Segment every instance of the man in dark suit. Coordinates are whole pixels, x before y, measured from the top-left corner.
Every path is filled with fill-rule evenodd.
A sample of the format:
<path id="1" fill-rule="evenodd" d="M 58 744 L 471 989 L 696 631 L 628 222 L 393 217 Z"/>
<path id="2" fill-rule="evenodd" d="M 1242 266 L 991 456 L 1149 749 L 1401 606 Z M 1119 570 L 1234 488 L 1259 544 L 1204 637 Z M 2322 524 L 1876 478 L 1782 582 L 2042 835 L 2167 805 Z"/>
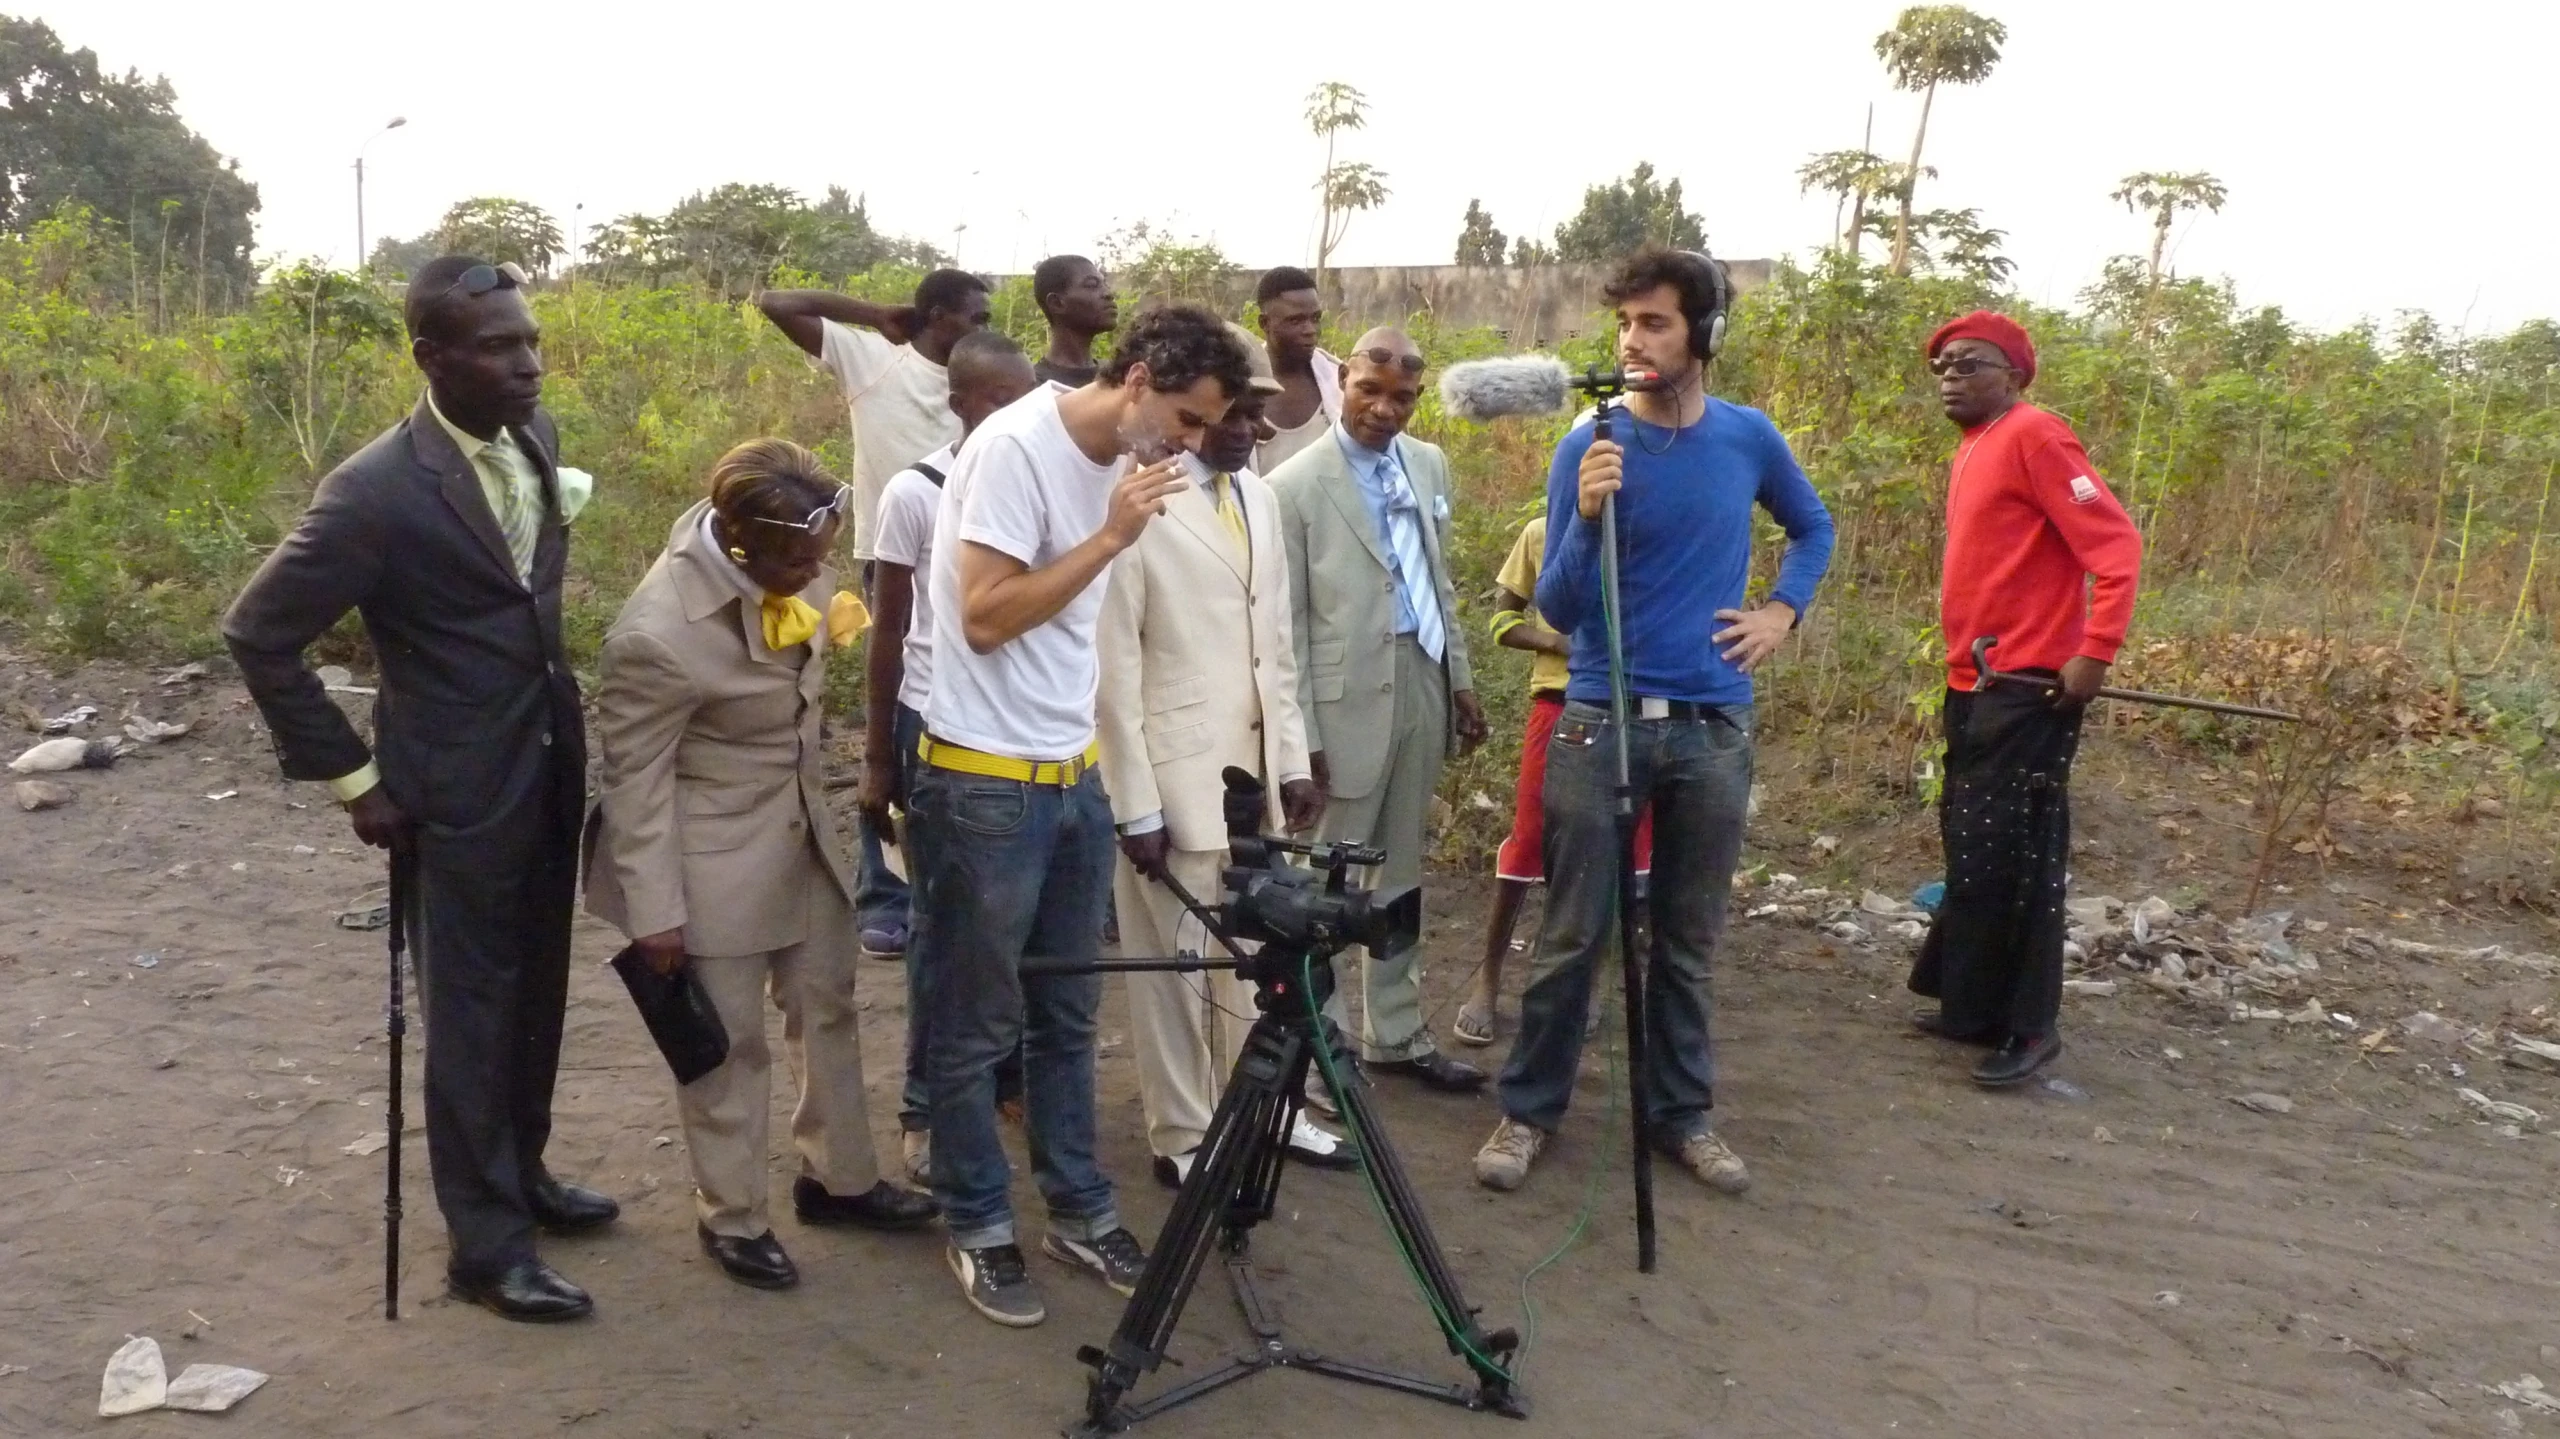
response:
<path id="1" fill-rule="evenodd" d="M 553 1178 L 543 1164 L 564 1014 L 585 767 L 579 694 L 562 647 L 561 596 L 568 518 L 584 498 L 583 476 L 558 470 L 556 428 L 540 407 L 540 335 L 513 268 L 451 255 L 425 265 L 410 281 L 404 319 L 428 390 L 413 413 L 323 478 L 307 511 L 233 604 L 222 631 L 272 734 L 286 778 L 330 782 L 362 842 L 392 850 L 413 876 L 408 911 L 424 1011 L 427 1132 L 434 1187 L 451 1236 L 451 1292 L 514 1320 L 558 1320 L 589 1314 L 591 1298 L 537 1258 L 534 1232 L 592 1229 L 618 1217 L 611 1198 Z M 329 697 L 302 652 L 352 608 L 361 614 L 382 674 L 372 752 Z"/>

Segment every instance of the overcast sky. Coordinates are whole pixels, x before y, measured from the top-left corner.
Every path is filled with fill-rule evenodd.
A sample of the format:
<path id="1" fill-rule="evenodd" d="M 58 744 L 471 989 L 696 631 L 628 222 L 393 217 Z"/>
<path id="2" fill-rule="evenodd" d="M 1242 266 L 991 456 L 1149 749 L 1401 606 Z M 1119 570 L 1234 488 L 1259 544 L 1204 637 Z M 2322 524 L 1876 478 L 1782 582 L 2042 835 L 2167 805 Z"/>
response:
<path id="1" fill-rule="evenodd" d="M 352 158 L 386 119 L 409 119 L 368 150 L 368 233 L 416 233 L 465 195 L 517 196 L 587 226 L 729 180 L 858 190 L 883 228 L 930 238 L 974 269 L 1011 271 L 1140 219 L 1213 240 L 1248 266 L 1311 260 L 1319 150 L 1301 119 L 1307 90 L 1335 78 L 1366 90 L 1373 114 L 1343 152 L 1387 171 L 1390 202 L 1353 222 L 1337 264 L 1447 263 L 1466 203 L 1480 197 L 1505 232 L 1548 235 L 1590 184 L 1646 160 L 1681 181 L 1717 252 L 1735 258 L 1810 252 L 1831 223 L 1831 201 L 1798 196 L 1795 169 L 1812 151 L 1856 146 L 1872 103 L 1877 151 L 1906 154 L 1918 100 L 1892 91 L 1870 47 L 1898 8 L 1892 0 L 1608 7 L 1606 32 L 1576 25 L 1595 11 L 1476 0 L 1310 6 L 817 3 L 738 0 L 702 5 L 525 2 L 481 9 L 265 0 L 1 0 L 121 68 L 168 75 L 187 119 L 261 187 L 261 251 L 354 257 Z M 2547 64 L 2560 49 L 2560 6 L 2440 0 L 2422 6 L 2249 0 L 1979 0 L 2011 33 L 2002 64 L 1983 86 L 1942 91 L 1931 123 L 1921 206 L 1972 206 L 2007 234 L 2024 296 L 2067 302 L 2111 255 L 2145 248 L 2146 226 L 2107 198 L 2130 170 L 2210 170 L 2230 187 L 2226 210 L 2181 224 L 2173 268 L 2236 279 L 2243 297 L 2327 326 L 2419 307 L 2477 331 L 2560 312 L 2552 249 L 2560 192 L 2514 167 L 2551 138 Z"/>

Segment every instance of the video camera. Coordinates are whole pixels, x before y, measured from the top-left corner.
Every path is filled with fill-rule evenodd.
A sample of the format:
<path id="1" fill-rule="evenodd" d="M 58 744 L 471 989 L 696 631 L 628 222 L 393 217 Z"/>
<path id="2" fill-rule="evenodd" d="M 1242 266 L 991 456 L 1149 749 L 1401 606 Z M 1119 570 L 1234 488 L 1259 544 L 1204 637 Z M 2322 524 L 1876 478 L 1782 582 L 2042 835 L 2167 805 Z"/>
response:
<path id="1" fill-rule="evenodd" d="M 1381 958 L 1401 953 L 1419 942 L 1422 893 L 1417 886 L 1389 894 L 1350 887 L 1350 868 L 1383 864 L 1386 854 L 1375 847 L 1342 841 L 1316 843 L 1259 833 L 1267 811 L 1264 786 L 1251 774 L 1232 765 L 1223 771 L 1231 863 L 1223 871 L 1224 898 L 1220 930 L 1227 938 L 1326 957 L 1350 945 L 1364 945 Z M 1308 860 L 1307 868 L 1290 863 L 1293 856 Z"/>

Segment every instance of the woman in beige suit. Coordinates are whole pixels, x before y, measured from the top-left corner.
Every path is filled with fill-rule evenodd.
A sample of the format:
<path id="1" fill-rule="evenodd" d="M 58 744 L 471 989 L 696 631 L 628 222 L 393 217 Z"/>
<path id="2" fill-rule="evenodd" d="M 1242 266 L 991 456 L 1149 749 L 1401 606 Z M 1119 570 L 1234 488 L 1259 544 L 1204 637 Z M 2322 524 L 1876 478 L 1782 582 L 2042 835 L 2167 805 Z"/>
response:
<path id="1" fill-rule="evenodd" d="M 849 595 L 827 603 L 835 578 L 823 563 L 841 530 L 847 491 L 800 445 L 764 438 L 735 447 L 713 469 L 710 498 L 686 510 L 607 635 L 596 701 L 603 781 L 588 869 L 588 909 L 622 929 L 662 974 L 693 965 L 731 1036 L 725 1064 L 679 1091 L 704 1250 L 735 1280 L 758 1287 L 787 1288 L 798 1276 L 767 1221 L 769 1058 L 762 1001 L 768 994 L 784 1014 L 784 1047 L 800 1089 L 791 1130 L 802 1161 L 792 1197 L 801 1222 L 909 1229 L 936 1216 L 933 1200 L 880 1179 L 866 1109 L 853 989 L 859 954 L 852 914 L 853 872 L 822 797 L 821 716 L 826 651 L 851 640 L 864 620 Z"/>

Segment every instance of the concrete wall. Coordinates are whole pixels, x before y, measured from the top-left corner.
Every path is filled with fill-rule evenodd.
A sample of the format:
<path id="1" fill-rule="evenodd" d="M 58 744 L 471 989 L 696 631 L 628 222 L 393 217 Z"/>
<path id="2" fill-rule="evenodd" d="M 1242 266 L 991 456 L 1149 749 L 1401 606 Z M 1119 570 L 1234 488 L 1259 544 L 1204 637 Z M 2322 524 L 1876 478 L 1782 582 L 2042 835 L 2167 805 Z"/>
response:
<path id="1" fill-rule="evenodd" d="M 1334 268 L 1323 277 L 1328 323 L 1355 329 L 1378 324 L 1401 324 L 1417 314 L 1431 314 L 1446 329 L 1489 328 L 1501 332 L 1510 345 L 1525 349 L 1551 346 L 1585 332 L 1601 313 L 1605 266 L 1558 264 L 1523 269 L 1440 266 Z M 1224 314 L 1241 314 L 1251 303 L 1261 270 L 1237 270 L 1218 281 L 1212 303 Z M 1765 285 L 1772 268 L 1769 260 L 1726 261 L 1738 294 Z M 1123 294 L 1124 309 L 1145 297 Z"/>
<path id="2" fill-rule="evenodd" d="M 1548 265 L 1524 269 L 1445 266 L 1335 268 L 1323 277 L 1329 322 L 1399 323 L 1416 314 L 1430 314 L 1448 328 L 1488 327 L 1503 333 L 1509 343 L 1526 349 L 1548 346 L 1586 332 L 1603 306 L 1600 293 L 1607 269 L 1591 265 Z M 1726 262 L 1738 293 L 1764 285 L 1772 267 L 1765 259 Z M 1258 272 L 1239 274 L 1225 298 L 1236 311 L 1251 300 Z"/>

